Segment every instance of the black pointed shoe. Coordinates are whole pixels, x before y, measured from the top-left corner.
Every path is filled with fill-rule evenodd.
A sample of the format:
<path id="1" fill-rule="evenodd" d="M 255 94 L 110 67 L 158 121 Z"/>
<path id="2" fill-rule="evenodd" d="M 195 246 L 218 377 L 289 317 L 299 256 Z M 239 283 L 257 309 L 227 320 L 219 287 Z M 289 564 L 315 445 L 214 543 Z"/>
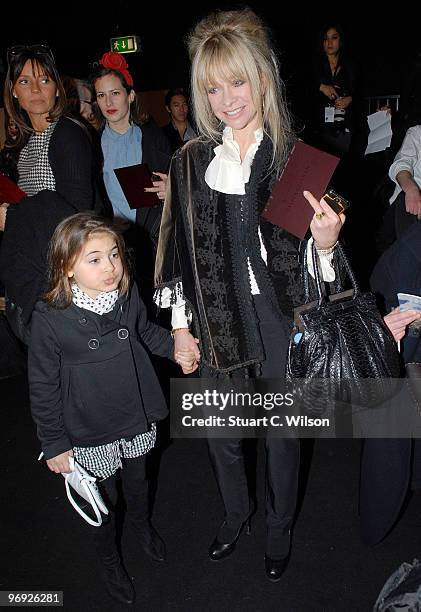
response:
<path id="1" fill-rule="evenodd" d="M 223 559 L 231 554 L 235 550 L 236 544 L 240 536 L 244 526 L 246 525 L 246 532 L 249 536 L 251 532 L 251 517 L 249 516 L 243 521 L 237 531 L 237 532 L 232 540 L 228 542 L 222 542 L 216 537 L 212 543 L 209 549 L 209 555 L 210 559 L 214 561 L 218 561 Z M 226 524 L 225 520 L 221 527 L 221 530 Z"/>
<path id="2" fill-rule="evenodd" d="M 166 560 L 166 547 L 164 542 L 151 523 L 148 521 L 138 527 L 138 525 L 134 526 L 134 531 L 141 546 L 144 551 L 148 556 L 157 561 L 162 562 Z"/>
<path id="3" fill-rule="evenodd" d="M 266 574 L 268 578 L 271 582 L 278 582 L 281 578 L 287 567 L 289 560 L 289 554 L 287 557 L 282 559 L 278 560 L 273 559 L 265 555 L 265 568 Z"/>
<path id="4" fill-rule="evenodd" d="M 120 562 L 109 567 L 105 566 L 103 575 L 105 584 L 108 592 L 113 599 L 125 604 L 133 604 L 135 599 L 135 591 L 132 582 Z"/>

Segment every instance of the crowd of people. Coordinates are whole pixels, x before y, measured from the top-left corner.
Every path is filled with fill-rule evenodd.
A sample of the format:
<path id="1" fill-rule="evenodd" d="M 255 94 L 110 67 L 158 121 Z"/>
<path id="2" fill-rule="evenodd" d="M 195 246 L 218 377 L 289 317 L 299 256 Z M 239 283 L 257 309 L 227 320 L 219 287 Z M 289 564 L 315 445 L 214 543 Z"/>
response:
<path id="1" fill-rule="evenodd" d="M 121 478 L 131 528 L 146 552 L 156 560 L 165 560 L 165 545 L 150 521 L 145 457 L 156 441 L 157 423 L 167 417 L 168 409 L 150 357 L 153 353 L 178 364 L 180 374 L 221 381 L 253 378 L 284 379 L 294 308 L 303 303 L 305 295 L 299 268 L 303 251 L 311 274 L 313 250 L 325 284 L 338 280 L 334 253 L 346 218 L 307 190 L 303 194 L 313 212 L 307 240 L 301 240 L 260 216 L 296 142 L 276 55 L 266 26 L 251 9 L 213 12 L 199 22 L 187 37 L 191 66 L 191 104 L 183 88 L 170 89 L 164 99 L 170 122 L 162 129 L 139 108 L 134 79 L 123 55 L 106 51 L 88 81 L 61 80 L 51 51 L 45 44 L 9 48 L 5 86 L 5 108 L 9 130 L 0 158 L 0 171 L 14 180 L 26 196 L 18 204 L 0 203 L 0 276 L 5 288 L 7 318 L 16 336 L 28 347 L 28 373 L 32 413 L 47 466 L 55 473 L 69 473 L 71 457 L 98 479 L 100 490 L 111 512 L 109 520 L 92 531 L 107 590 L 118 602 L 133 603 L 136 593 L 117 552 L 114 510 L 118 499 L 117 478 Z M 417 244 L 418 222 L 421 217 L 420 126 L 410 127 L 389 173 L 397 188 L 390 201 L 396 237 L 374 272 L 373 288 L 385 298 L 384 321 L 397 342 L 403 340 L 406 361 L 416 359 L 418 338 L 406 331 L 421 315 L 413 310 L 400 312 L 397 291 L 419 292 L 416 268 L 406 280 L 394 276 L 404 268 L 391 265 L 399 253 L 405 261 Z M 338 24 L 324 28 L 319 53 L 308 82 L 313 103 L 304 138 L 310 143 L 342 157 L 347 167 L 333 178 L 346 191 L 352 160 L 352 137 L 358 133 L 359 100 L 357 68 L 346 53 L 343 32 Z M 264 568 L 269 581 L 278 582 L 288 566 L 296 507 L 301 445 L 296 437 L 266 437 L 266 472 Z M 207 554 L 215 562 L 230 556 L 255 511 L 248 488 L 242 439 L 208 438 L 210 456 L 225 514 Z M 153 179 L 146 191 L 157 196 L 159 203 L 149 207 L 132 208 L 114 170 L 147 163 Z M 384 478 L 379 458 L 388 452 L 388 444 L 375 448 L 378 470 L 371 470 L 369 486 Z M 377 540 L 386 534 L 401 507 L 397 502 L 383 522 Z M 155 307 L 171 310 L 171 326 L 158 325 Z M 369 462 L 374 453 L 368 444 L 363 461 Z"/>

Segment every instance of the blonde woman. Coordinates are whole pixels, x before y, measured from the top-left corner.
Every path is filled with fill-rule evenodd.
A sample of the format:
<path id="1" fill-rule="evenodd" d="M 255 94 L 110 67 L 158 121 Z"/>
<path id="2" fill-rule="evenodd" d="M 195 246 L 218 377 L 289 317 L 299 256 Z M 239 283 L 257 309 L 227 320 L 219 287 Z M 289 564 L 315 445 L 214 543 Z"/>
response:
<path id="1" fill-rule="evenodd" d="M 164 207 L 156 267 L 156 302 L 163 307 L 172 307 L 172 322 L 176 348 L 195 350 L 201 376 L 214 378 L 258 376 L 283 379 L 293 307 L 303 301 L 298 255 L 301 243 L 298 239 L 263 219 L 260 215 L 270 195 L 272 186 L 285 164 L 294 139 L 283 97 L 277 62 L 265 26 L 250 9 L 213 13 L 199 22 L 188 39 L 192 68 L 191 81 L 195 119 L 201 136 L 178 151 L 173 159 L 170 180 L 170 191 Z M 290 552 L 290 533 L 295 512 L 299 461 L 299 440 L 267 437 L 266 442 L 267 468 L 265 570 L 270 581 L 278 581 L 286 568 Z M 225 511 L 224 519 L 209 550 L 210 559 L 217 561 L 231 554 L 243 529 L 249 522 L 253 509 L 248 490 L 241 439 L 209 439 L 209 450 Z M 315 214 L 310 226 L 326 281 L 334 278 L 331 259 L 344 218 L 335 214 L 323 200 L 319 202 L 308 192 L 304 193 Z"/>

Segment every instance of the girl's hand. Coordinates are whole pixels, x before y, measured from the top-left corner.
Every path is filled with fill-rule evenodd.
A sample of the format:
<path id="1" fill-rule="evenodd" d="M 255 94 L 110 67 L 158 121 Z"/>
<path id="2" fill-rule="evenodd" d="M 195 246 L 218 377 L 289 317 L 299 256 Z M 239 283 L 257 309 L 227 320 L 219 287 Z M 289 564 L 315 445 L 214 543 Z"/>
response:
<path id="1" fill-rule="evenodd" d="M 180 352 L 183 356 L 185 353 L 192 354 L 192 358 L 194 358 L 195 362 L 192 367 L 192 369 L 187 372 L 183 369 L 183 373 L 191 373 L 197 369 L 197 365 L 200 360 L 200 352 L 198 346 L 199 340 L 194 338 L 188 329 L 177 329 L 174 333 L 174 355 L 175 361 L 180 362 L 177 356 Z"/>
<path id="2" fill-rule="evenodd" d="M 331 207 L 327 204 L 323 198 L 318 202 L 316 198 L 308 191 L 304 191 L 303 194 L 313 209 L 315 213 L 311 222 L 310 227 L 311 232 L 314 239 L 316 248 L 321 249 L 328 249 L 336 244 L 341 228 L 345 221 L 345 217 L 344 213 L 336 214 Z"/>
<path id="3" fill-rule="evenodd" d="M 73 452 L 71 449 L 55 457 L 46 460 L 47 465 L 52 472 L 59 473 L 70 473 L 71 471 L 69 463 L 69 457 L 73 457 Z"/>
<path id="4" fill-rule="evenodd" d="M 177 362 L 181 367 L 184 374 L 189 374 L 193 372 L 198 368 L 198 363 L 195 354 L 190 350 L 181 350 L 175 354 L 175 358 Z"/>
<path id="5" fill-rule="evenodd" d="M 384 322 L 389 329 L 392 334 L 394 338 L 397 342 L 402 339 L 405 335 L 406 331 L 406 327 L 411 323 L 421 317 L 421 313 L 413 310 L 401 312 L 399 306 L 393 310 L 387 315 L 383 318 Z"/>
<path id="6" fill-rule="evenodd" d="M 153 174 L 159 176 L 161 180 L 159 181 L 153 181 L 154 187 L 145 188 L 145 192 L 156 193 L 162 202 L 165 198 L 168 175 L 161 173 L 157 172 L 153 172 Z"/>

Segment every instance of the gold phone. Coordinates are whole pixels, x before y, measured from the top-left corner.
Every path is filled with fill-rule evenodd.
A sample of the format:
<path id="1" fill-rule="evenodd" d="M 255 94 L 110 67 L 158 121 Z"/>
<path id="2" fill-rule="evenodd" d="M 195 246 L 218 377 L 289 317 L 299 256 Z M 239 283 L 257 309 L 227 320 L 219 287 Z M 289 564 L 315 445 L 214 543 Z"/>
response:
<path id="1" fill-rule="evenodd" d="M 350 205 L 349 201 L 344 198 L 338 194 L 332 189 L 330 189 L 324 194 L 323 198 L 326 202 L 334 211 L 338 215 L 344 212 L 348 209 Z"/>

